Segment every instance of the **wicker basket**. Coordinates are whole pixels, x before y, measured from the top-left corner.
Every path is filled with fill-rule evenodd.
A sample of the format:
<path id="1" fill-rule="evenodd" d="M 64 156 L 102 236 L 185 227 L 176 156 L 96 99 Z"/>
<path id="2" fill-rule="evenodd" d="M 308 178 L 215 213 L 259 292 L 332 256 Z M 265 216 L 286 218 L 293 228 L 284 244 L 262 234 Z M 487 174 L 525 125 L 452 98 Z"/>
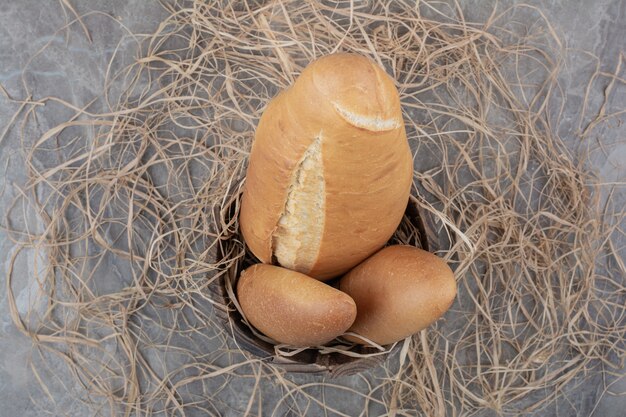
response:
<path id="1" fill-rule="evenodd" d="M 210 288 L 215 298 L 229 308 L 225 309 L 216 309 L 216 318 L 223 324 L 238 346 L 252 355 L 289 372 L 306 373 L 323 373 L 333 376 L 353 375 L 382 363 L 387 357 L 400 347 L 400 343 L 381 354 L 375 349 L 356 345 L 351 351 L 372 356 L 355 357 L 340 353 L 322 353 L 315 349 L 309 349 L 289 357 L 276 355 L 274 345 L 255 336 L 233 304 L 227 290 L 227 279 L 231 288 L 236 288 L 236 283 L 242 270 L 259 261 L 246 249 L 245 256 L 232 265 L 220 279 L 213 282 Z M 389 240 L 389 244 L 407 244 L 433 251 L 439 249 L 439 240 L 432 218 L 426 211 L 421 209 L 416 198 L 411 197 L 402 221 L 393 237 Z M 222 234 L 226 237 L 218 251 L 218 259 L 223 259 L 233 253 L 240 253 L 243 240 L 238 230 L 231 230 Z M 230 220 L 236 215 L 239 201 L 237 197 L 231 205 L 220 212 L 224 233 L 231 223 Z M 410 229 L 417 229 L 420 233 L 413 233 Z M 409 224 L 415 227 L 409 229 Z"/>

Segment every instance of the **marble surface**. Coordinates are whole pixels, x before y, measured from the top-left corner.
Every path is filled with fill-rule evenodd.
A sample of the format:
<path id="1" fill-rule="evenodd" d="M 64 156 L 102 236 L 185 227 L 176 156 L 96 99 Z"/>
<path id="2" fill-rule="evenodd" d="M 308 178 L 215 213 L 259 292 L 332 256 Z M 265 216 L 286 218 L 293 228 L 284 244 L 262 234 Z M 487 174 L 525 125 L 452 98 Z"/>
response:
<path id="1" fill-rule="evenodd" d="M 151 33 L 167 14 L 158 1 L 140 0 L 79 0 L 70 1 L 89 29 L 93 41 L 89 44 L 79 24 L 63 28 L 73 17 L 62 1 L 44 0 L 0 0 L 0 86 L 11 98 L 24 99 L 30 94 L 35 99 L 48 96 L 60 96 L 72 103 L 83 103 L 100 92 L 110 58 L 116 50 L 131 60 L 135 53 L 136 41 L 129 33 Z M 613 73 L 626 44 L 626 3 L 622 0 L 553 0 L 529 2 L 544 12 L 568 48 L 568 71 L 562 83 L 569 99 L 559 131 L 567 140 L 572 152 L 580 154 L 589 149 L 589 144 L 581 144 L 575 139 L 576 123 L 585 92 L 582 83 L 594 70 L 597 63 L 602 71 Z M 38 416 L 44 414 L 31 399 L 33 378 L 28 367 L 31 351 L 31 342 L 17 331 L 10 321 L 5 291 L 0 291 L 0 416 Z M 15 127 L 5 132 L 5 127 L 19 108 L 19 104 L 6 99 L 5 94 L 0 94 L 0 212 L 7 210 L 25 176 L 23 162 Z M 626 397 L 612 396 L 596 383 L 585 385 L 568 394 L 565 402 L 548 410 L 540 415 L 618 417 L 625 415 Z M 592 152 L 591 160 L 604 182 L 626 181 L 626 145 L 624 129 L 598 130 L 596 141 L 607 145 L 607 152 Z M 17 266 L 15 289 L 18 299 L 18 309 L 23 307 L 29 284 L 28 277 L 33 275 L 32 259 L 24 258 Z M 60 106 L 58 112 L 50 111 L 25 133 L 33 137 L 68 117 Z M 469 19 L 481 20 L 490 13 L 493 3 L 474 0 L 460 0 Z M 3 268 L 2 278 L 15 247 L 0 228 L 0 264 Z M 235 405 L 247 402 L 246 387 L 236 383 L 231 387 L 228 401 Z M 65 397 L 59 389 L 56 400 L 59 404 L 68 403 L 70 415 L 84 415 L 85 411 L 75 399 Z M 592 107 L 600 105 L 607 83 L 599 82 L 590 90 Z M 606 374 L 606 382 L 616 381 L 610 389 L 614 392 L 626 392 L 626 378 L 618 379 Z M 356 412 L 359 406 L 357 401 L 347 397 L 342 408 Z M 612 106 L 626 108 L 626 97 L 623 93 Z M 623 186 L 614 197 L 626 204 Z M 220 412 L 224 415 L 236 415 L 235 410 L 224 407 Z M 501 8 L 517 2 L 508 0 L 499 2 Z M 357 385 L 363 381 L 345 379 L 343 383 Z M 597 62 L 585 50 L 600 58 Z"/>

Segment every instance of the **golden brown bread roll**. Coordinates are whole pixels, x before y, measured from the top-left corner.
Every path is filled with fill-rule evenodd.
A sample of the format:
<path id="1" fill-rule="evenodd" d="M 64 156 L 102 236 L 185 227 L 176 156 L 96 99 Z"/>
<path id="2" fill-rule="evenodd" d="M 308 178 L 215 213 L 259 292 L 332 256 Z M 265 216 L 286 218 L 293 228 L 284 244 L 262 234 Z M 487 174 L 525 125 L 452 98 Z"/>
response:
<path id="1" fill-rule="evenodd" d="M 353 298 L 357 306 L 357 318 L 349 331 L 365 337 L 381 345 L 389 344 L 403 339 L 423 329 L 435 321 L 446 312 L 453 302 L 456 295 L 456 282 L 452 271 L 444 261 L 433 254 L 411 246 L 396 245 L 384 248 L 380 251 L 353 269 L 340 280 L 340 289 Z M 346 336 L 350 341 L 361 342 L 356 337 Z"/>
<path id="2" fill-rule="evenodd" d="M 356 307 L 354 302 L 349 296 L 330 286 L 303 274 L 272 265 L 256 264 L 242 272 L 237 287 L 238 301 L 248 321 L 261 332 L 278 342 L 296 346 L 314 346 L 323 344 L 344 333 L 354 321 L 356 314 Z"/>
<path id="3" fill-rule="evenodd" d="M 335 54 L 318 59 L 306 68 L 291 88 L 284 91 L 271 101 L 260 120 L 250 156 L 240 215 L 241 231 L 250 250 L 264 263 L 275 263 L 323 280 L 342 274 L 381 248 L 393 234 L 402 218 L 408 199 L 413 175 L 412 158 L 406 137 L 398 94 L 392 79 L 375 63 L 362 56 L 350 54 Z"/>

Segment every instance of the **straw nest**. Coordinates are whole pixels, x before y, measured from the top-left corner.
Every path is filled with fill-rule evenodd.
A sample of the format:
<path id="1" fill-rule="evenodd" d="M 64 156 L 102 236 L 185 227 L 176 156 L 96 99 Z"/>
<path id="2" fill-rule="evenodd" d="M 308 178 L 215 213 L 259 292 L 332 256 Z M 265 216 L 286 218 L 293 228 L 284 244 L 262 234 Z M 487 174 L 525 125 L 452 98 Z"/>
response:
<path id="1" fill-rule="evenodd" d="M 604 192 L 582 155 L 570 155 L 558 131 L 565 96 L 559 84 L 565 49 L 540 11 L 527 6 L 495 11 L 485 22 L 467 22 L 457 2 L 365 1 L 224 2 L 178 1 L 165 4 L 170 14 L 153 35 L 134 35 L 139 53 L 130 65 L 112 71 L 122 59 L 116 54 L 107 73 L 103 94 L 89 103 L 70 103 L 54 97 L 27 100 L 11 123 L 29 124 L 50 105 L 61 106 L 73 115 L 35 140 L 23 134 L 24 160 L 29 179 L 3 222 L 18 247 L 10 260 L 6 290 L 15 325 L 33 340 L 33 372 L 43 393 L 34 400 L 61 413 L 65 404 L 55 404 L 55 390 L 62 386 L 98 414 L 153 415 L 235 414 L 240 415 L 354 415 L 382 414 L 443 416 L 468 415 L 488 408 L 504 414 L 533 411 L 551 403 L 583 376 L 616 368 L 624 357 L 626 271 L 620 254 L 624 213 L 611 205 L 612 191 Z M 230 329 L 215 319 L 215 309 L 228 308 L 208 289 L 245 255 L 240 241 L 219 257 L 221 244 L 238 229 L 237 216 L 224 216 L 242 179 L 257 120 L 269 99 L 289 85 L 310 60 L 340 50 L 368 55 L 387 69 L 400 90 L 409 141 L 415 157 L 414 194 L 432 218 L 445 245 L 439 252 L 455 266 L 460 295 L 445 319 L 402 343 L 386 363 L 358 375 L 337 380 L 289 374 L 241 351 L 229 336 Z M 15 260 L 32 250 L 37 290 L 27 314 L 20 314 L 13 292 Z M 595 118 L 583 114 L 577 138 L 584 139 L 613 116 L 604 104 Z M 11 219 L 35 212 L 44 227 L 37 231 Z M 617 74 L 594 74 L 612 79 L 605 100 L 624 82 Z M 84 23 L 79 16 L 70 24 Z"/>

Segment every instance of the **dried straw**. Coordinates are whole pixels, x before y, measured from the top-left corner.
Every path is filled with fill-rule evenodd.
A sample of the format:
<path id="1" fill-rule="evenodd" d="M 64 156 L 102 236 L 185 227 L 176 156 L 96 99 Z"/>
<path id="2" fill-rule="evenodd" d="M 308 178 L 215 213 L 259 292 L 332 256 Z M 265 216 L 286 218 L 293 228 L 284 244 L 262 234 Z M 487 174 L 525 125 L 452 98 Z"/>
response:
<path id="1" fill-rule="evenodd" d="M 171 14 L 151 36 L 140 37 L 139 58 L 122 70 L 111 70 L 120 57 L 113 57 L 102 97 L 80 106 L 55 98 L 26 99 L 12 123 L 31 124 L 47 105 L 62 105 L 74 115 L 33 142 L 23 137 L 24 161 L 30 178 L 3 223 L 18 247 L 10 262 L 6 287 L 14 324 L 33 341 L 33 374 L 40 384 L 43 396 L 33 399 L 44 408 L 62 414 L 68 404 L 56 404 L 55 389 L 71 392 L 96 415 L 191 415 L 195 413 L 248 415 L 348 415 L 429 415 L 470 415 L 486 408 L 505 414 L 535 411 L 553 402 L 584 375 L 616 369 L 624 358 L 626 326 L 623 209 L 610 205 L 622 182 L 607 194 L 579 155 L 571 155 L 557 133 L 565 98 L 559 82 L 566 50 L 540 10 L 526 6 L 494 11 L 485 23 L 466 22 L 458 2 L 356 1 L 293 2 L 225 2 L 177 1 L 163 5 Z M 222 260 L 215 257 L 223 239 L 237 231 L 236 216 L 224 225 L 224 211 L 234 202 L 258 118 L 271 97 L 290 84 L 309 61 L 335 51 L 357 52 L 374 58 L 398 81 L 410 143 L 415 155 L 414 192 L 439 223 L 441 238 L 450 245 L 439 253 L 455 265 L 460 296 L 444 320 L 408 340 L 384 367 L 336 381 L 288 374 L 241 353 L 212 312 L 225 307 L 212 297 L 208 287 L 244 254 L 242 243 Z M 13 291 L 13 267 L 23 251 L 34 251 L 37 291 L 27 314 L 20 314 Z M 604 104 L 594 119 L 585 106 L 578 140 L 587 140 L 597 127 L 622 116 Z M 625 83 L 619 66 L 613 75 L 596 71 L 591 80 L 611 79 L 605 102 Z M 42 230 L 29 229 L 25 220 L 34 212 L 43 224 Z M 515 23 L 520 16 L 535 18 L 532 26 Z M 72 22 L 86 31 L 86 15 Z"/>

